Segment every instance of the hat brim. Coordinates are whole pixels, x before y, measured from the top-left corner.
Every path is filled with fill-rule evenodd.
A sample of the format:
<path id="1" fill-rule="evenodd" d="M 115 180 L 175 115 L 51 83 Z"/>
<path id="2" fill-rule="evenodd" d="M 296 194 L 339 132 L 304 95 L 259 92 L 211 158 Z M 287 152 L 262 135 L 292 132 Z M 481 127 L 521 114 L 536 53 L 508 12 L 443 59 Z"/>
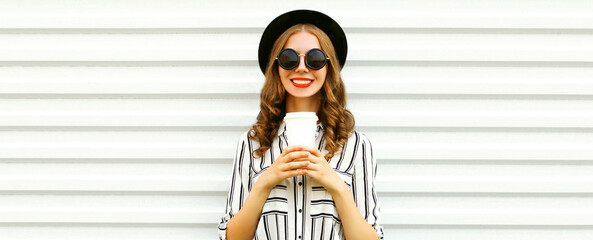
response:
<path id="1" fill-rule="evenodd" d="M 337 22 L 327 15 L 320 12 L 309 10 L 296 10 L 287 12 L 277 17 L 267 26 L 262 35 L 259 46 L 258 55 L 258 59 L 261 71 L 265 74 L 265 71 L 270 59 L 270 56 L 273 45 L 280 35 L 286 31 L 289 28 L 297 24 L 308 23 L 318 27 L 328 35 L 335 49 L 337 57 L 339 61 L 340 67 L 343 67 L 346 61 L 347 51 L 347 40 L 344 31 Z"/>

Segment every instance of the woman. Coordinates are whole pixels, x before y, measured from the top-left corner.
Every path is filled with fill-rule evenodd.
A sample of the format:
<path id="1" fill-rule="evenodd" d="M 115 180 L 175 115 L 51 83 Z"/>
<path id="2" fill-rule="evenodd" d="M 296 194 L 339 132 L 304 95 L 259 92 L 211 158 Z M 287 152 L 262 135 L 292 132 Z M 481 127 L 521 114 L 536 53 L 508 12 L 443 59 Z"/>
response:
<path id="1" fill-rule="evenodd" d="M 219 225 L 219 239 L 237 240 L 242 239 L 349 239 L 383 239 L 383 228 L 378 224 L 379 212 L 375 188 L 376 163 L 369 140 L 363 135 L 354 131 L 354 117 L 345 107 L 346 101 L 345 90 L 340 74 L 347 56 L 347 44 L 345 34 L 339 25 L 328 16 L 319 12 L 307 10 L 296 10 L 281 15 L 272 21 L 264 31 L 259 48 L 259 65 L 266 78 L 261 94 L 261 105 L 256 124 L 240 138 L 235 158 L 230 190 L 227 201 L 226 214 Z M 319 119 L 315 142 L 317 147 L 305 146 L 288 146 L 283 119 L 286 114 L 293 112 L 316 112 Z"/>

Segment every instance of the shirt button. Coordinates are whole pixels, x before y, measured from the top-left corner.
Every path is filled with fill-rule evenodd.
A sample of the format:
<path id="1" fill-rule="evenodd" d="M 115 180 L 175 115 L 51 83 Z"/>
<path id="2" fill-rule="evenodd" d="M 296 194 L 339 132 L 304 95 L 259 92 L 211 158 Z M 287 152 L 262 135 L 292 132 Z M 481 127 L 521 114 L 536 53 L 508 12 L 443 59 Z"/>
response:
<path id="1" fill-rule="evenodd" d="M 299 209 L 298 212 L 301 213 L 302 213 L 302 209 Z"/>
<path id="2" fill-rule="evenodd" d="M 299 234 L 298 238 L 301 239 L 302 238 Z"/>
<path id="3" fill-rule="evenodd" d="M 302 182 L 299 182 L 298 185 L 301 186 L 302 186 Z"/>

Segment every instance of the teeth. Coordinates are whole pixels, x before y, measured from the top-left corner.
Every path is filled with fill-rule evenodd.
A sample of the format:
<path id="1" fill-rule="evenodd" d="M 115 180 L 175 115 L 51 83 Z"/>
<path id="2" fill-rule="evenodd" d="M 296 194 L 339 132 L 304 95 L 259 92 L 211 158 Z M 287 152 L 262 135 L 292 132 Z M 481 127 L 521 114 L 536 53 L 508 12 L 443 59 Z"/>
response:
<path id="1" fill-rule="evenodd" d="M 311 80 L 292 80 L 294 83 L 299 84 L 307 84 L 313 81 Z"/>

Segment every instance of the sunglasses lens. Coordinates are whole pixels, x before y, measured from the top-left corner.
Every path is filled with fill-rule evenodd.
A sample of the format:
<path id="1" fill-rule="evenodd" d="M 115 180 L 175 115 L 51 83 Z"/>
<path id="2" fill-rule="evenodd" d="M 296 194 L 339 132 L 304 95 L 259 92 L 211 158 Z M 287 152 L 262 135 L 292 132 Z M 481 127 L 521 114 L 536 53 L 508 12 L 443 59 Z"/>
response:
<path id="1" fill-rule="evenodd" d="M 324 67 L 326 63 L 326 59 L 327 57 L 324 52 L 320 49 L 311 49 L 306 55 L 306 59 L 305 59 L 308 66 L 312 69 L 320 69 Z"/>
<path id="2" fill-rule="evenodd" d="M 283 68 L 288 70 L 293 69 L 298 66 L 299 62 L 299 56 L 297 52 L 291 49 L 283 49 L 278 56 L 278 64 Z"/>

